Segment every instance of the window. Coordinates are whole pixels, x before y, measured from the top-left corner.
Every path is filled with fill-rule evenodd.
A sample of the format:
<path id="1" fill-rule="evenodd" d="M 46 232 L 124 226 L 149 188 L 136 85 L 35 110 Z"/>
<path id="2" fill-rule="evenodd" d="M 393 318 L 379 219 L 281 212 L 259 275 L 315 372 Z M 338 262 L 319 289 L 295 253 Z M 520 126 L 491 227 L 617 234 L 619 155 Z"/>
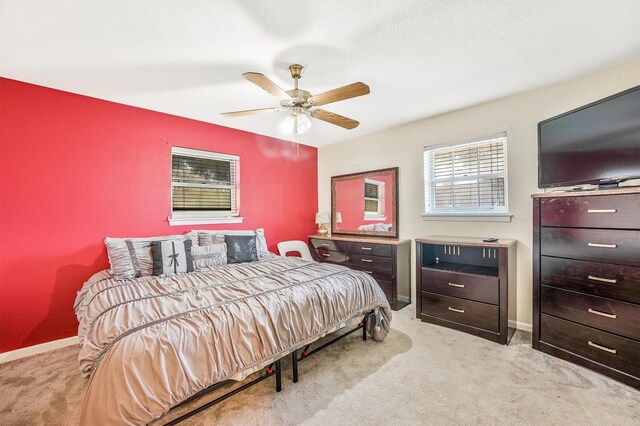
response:
<path id="1" fill-rule="evenodd" d="M 425 180 L 424 184 L 425 194 L 425 216 L 454 216 L 458 215 L 495 216 L 508 217 L 506 155 L 506 132 L 474 140 L 452 144 L 425 147 L 424 156 Z"/>
<path id="2" fill-rule="evenodd" d="M 364 214 L 365 212 L 364 220 L 385 220 L 384 211 L 384 199 L 385 189 L 384 182 L 366 178 L 364 186 Z"/>
<path id="3" fill-rule="evenodd" d="M 187 224 L 232 223 L 241 222 L 239 215 L 239 157 L 237 156 L 183 148 L 172 147 L 172 194 L 171 198 L 172 208 L 172 216 L 169 221 L 173 225 Z"/>

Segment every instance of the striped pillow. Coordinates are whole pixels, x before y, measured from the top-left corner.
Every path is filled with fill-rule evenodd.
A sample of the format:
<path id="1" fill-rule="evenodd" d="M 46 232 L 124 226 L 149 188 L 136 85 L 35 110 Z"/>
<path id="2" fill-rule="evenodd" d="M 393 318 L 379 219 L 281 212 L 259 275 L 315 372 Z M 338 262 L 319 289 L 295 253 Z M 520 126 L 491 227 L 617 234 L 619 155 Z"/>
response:
<path id="1" fill-rule="evenodd" d="M 153 275 L 153 261 L 151 251 L 151 242 L 155 241 L 174 240 L 185 241 L 185 235 L 172 235 L 168 236 L 141 238 L 132 238 L 126 239 L 105 237 L 105 245 L 107 250 L 113 276 L 117 280 L 121 280 L 130 279 L 143 276 L 149 276 Z"/>
<path id="2" fill-rule="evenodd" d="M 155 241 L 151 242 L 151 249 L 153 261 L 153 275 L 172 275 L 180 273 L 191 272 L 194 270 L 191 253 L 192 243 L 191 239 L 185 239 L 181 240 L 173 240 Z"/>

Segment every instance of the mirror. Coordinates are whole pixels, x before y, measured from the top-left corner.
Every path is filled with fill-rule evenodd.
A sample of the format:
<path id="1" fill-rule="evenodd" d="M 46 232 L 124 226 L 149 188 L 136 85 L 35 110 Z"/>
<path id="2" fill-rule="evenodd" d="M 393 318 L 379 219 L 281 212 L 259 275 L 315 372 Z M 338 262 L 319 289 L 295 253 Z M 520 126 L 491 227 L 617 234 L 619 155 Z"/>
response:
<path id="1" fill-rule="evenodd" d="M 331 231 L 333 235 L 356 235 L 398 238 L 398 199 L 397 195 L 398 167 L 332 177 L 332 206 Z"/>

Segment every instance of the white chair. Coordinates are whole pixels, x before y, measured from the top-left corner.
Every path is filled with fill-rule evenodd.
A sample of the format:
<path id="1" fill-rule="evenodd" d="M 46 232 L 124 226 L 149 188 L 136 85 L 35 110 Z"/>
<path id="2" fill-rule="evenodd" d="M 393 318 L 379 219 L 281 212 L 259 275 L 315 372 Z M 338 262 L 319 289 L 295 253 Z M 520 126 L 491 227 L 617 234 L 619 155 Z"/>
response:
<path id="1" fill-rule="evenodd" d="M 310 261 L 314 261 L 311 255 L 307 245 L 304 241 L 296 240 L 291 241 L 284 241 L 277 244 L 278 249 L 280 256 L 287 256 L 287 253 L 295 252 L 299 252 L 302 259 Z"/>

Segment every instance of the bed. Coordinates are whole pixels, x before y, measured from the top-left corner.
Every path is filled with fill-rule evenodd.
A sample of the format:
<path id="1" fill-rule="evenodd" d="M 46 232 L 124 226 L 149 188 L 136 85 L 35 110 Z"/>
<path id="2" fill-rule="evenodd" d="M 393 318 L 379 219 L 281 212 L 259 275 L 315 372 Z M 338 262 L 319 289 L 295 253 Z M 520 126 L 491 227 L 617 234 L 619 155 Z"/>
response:
<path id="1" fill-rule="evenodd" d="M 339 328 L 350 320 L 371 312 L 375 319 L 366 323 L 366 330 L 375 341 L 383 340 L 390 329 L 391 312 L 385 295 L 373 278 L 364 273 L 333 264 L 312 262 L 296 258 L 269 255 L 256 262 L 231 264 L 215 268 L 169 276 L 146 276 L 125 280 L 115 280 L 106 270 L 95 274 L 79 291 L 74 308 L 79 321 L 79 335 L 82 344 L 79 357 L 80 372 L 90 380 L 81 411 L 81 424 L 147 424 L 198 392 L 228 379 L 239 380 L 290 353 Z"/>

